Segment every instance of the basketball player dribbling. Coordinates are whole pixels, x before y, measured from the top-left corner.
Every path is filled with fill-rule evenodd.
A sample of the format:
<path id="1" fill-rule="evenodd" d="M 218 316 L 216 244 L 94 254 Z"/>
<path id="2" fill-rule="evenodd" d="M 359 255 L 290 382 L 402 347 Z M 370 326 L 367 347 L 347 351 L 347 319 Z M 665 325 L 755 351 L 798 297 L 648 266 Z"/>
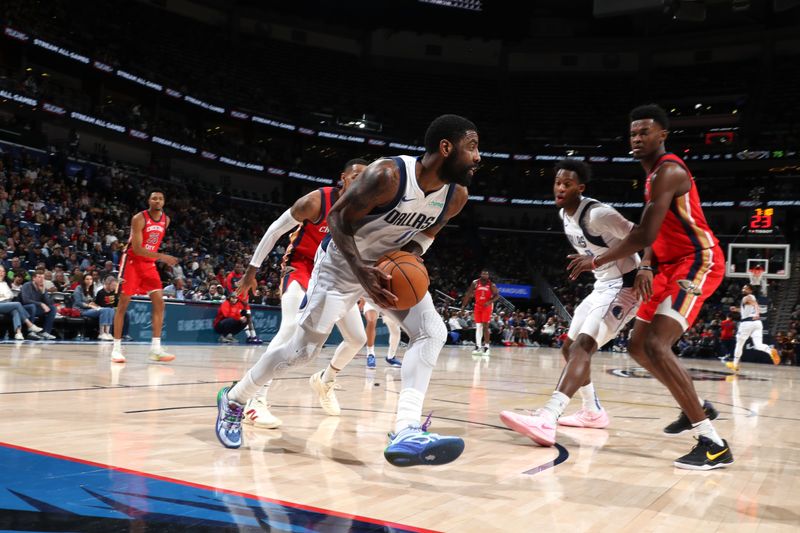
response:
<path id="1" fill-rule="evenodd" d="M 694 178 L 683 160 L 664 149 L 669 127 L 666 111 L 654 104 L 636 107 L 630 114 L 630 143 L 633 156 L 639 160 L 647 174 L 645 185 L 645 206 L 639 226 L 633 229 L 627 237 L 598 256 L 570 255 L 571 278 L 575 279 L 581 272 L 595 269 L 644 249 L 644 256 L 633 286 L 643 301 L 638 312 L 629 348 L 632 357 L 668 388 L 682 409 L 680 417 L 664 429 L 665 433 L 674 434 L 693 428 L 698 443 L 689 453 L 677 459 L 673 464 L 678 468 L 700 470 L 722 468 L 734 461 L 728 443 L 720 437 L 711 422 L 718 414 L 711 404 L 699 399 L 691 377 L 678 361 L 671 348 L 684 332 L 695 322 L 704 301 L 719 287 L 724 275 L 725 263 L 723 253 L 704 216 Z"/>
<path id="2" fill-rule="evenodd" d="M 163 211 L 165 196 L 161 190 L 153 190 L 148 197 L 149 208 L 134 215 L 131 220 L 130 238 L 120 261 L 119 274 L 121 294 L 114 318 L 114 342 L 110 361 L 123 364 L 126 360 L 121 348 L 121 339 L 123 334 L 125 315 L 132 296 L 146 294 L 150 297 L 152 304 L 152 338 L 149 359 L 155 362 L 171 362 L 175 357 L 164 350 L 160 341 L 165 307 L 160 276 L 155 265 L 156 261 L 161 261 L 170 266 L 177 264 L 178 259 L 170 255 L 158 252 L 171 219 Z"/>
<path id="3" fill-rule="evenodd" d="M 463 312 L 470 300 L 474 297 L 475 303 L 473 312 L 475 324 L 476 348 L 472 353 L 476 355 L 490 355 L 491 333 L 488 325 L 492 315 L 494 302 L 498 300 L 499 296 L 498 290 L 494 282 L 491 281 L 488 269 L 483 269 L 479 278 L 473 281 L 462 299 L 461 311 Z"/>
<path id="4" fill-rule="evenodd" d="M 420 255 L 425 253 L 440 230 L 461 211 L 468 198 L 467 188 L 479 164 L 478 135 L 475 125 L 461 116 L 443 115 L 433 120 L 425 134 L 425 153 L 422 157 L 401 156 L 374 161 L 336 203 L 328 218 L 332 241 L 320 248 L 295 335 L 285 345 L 272 344 L 262 357 L 235 386 L 222 388 L 218 395 L 217 437 L 225 447 L 237 448 L 242 444 L 241 423 L 244 402 L 270 379 L 296 365 L 309 362 L 317 356 L 337 320 L 354 307 L 364 292 L 378 306 L 396 318 L 411 339 L 402 364 L 402 388 L 399 396 L 394 430 L 383 456 L 394 466 L 433 465 L 449 463 L 459 457 L 465 447 L 462 438 L 427 433 L 428 421 L 420 423 L 423 403 L 432 373 L 447 336 L 447 330 L 428 293 L 409 310 L 393 311 L 397 297 L 385 288 L 389 277 L 373 264 L 386 253 L 399 249 Z"/>
<path id="5" fill-rule="evenodd" d="M 731 306 L 729 311 L 740 313 L 741 319 L 737 331 L 733 362 L 727 362 L 726 366 L 735 372 L 739 372 L 740 368 L 739 364 L 743 353 L 744 346 L 747 340 L 752 338 L 754 349 L 768 354 L 775 365 L 780 364 L 780 358 L 776 349 L 763 343 L 763 325 L 761 320 L 758 301 L 753 293 L 753 287 L 746 283 L 742 289 L 743 296 L 740 307 Z"/>
<path id="6" fill-rule="evenodd" d="M 639 305 L 633 286 L 640 260 L 635 253 L 592 271 L 596 279 L 593 290 L 575 310 L 562 351 L 567 362 L 556 389 L 547 403 L 532 416 L 521 415 L 512 411 L 502 411 L 500 417 L 506 425 L 543 446 L 552 446 L 555 442 L 557 425 L 601 429 L 610 425 L 609 417 L 600 404 L 591 381 L 591 357 L 598 349 L 617 336 L 618 332 L 634 317 Z M 577 253 L 592 257 L 600 255 L 629 234 L 634 225 L 612 207 L 582 195 L 591 176 L 591 168 L 581 161 L 566 159 L 556 164 L 554 195 L 566 236 Z M 577 391 L 581 392 L 582 408 L 574 415 L 561 417 L 568 403 Z"/>
<path id="7" fill-rule="evenodd" d="M 236 291 L 239 296 L 246 295 L 257 287 L 256 274 L 281 236 L 294 229 L 282 263 L 281 298 L 281 322 L 278 332 L 269 345 L 284 345 L 291 338 L 297 327 L 297 315 L 306 292 L 319 245 L 328 235 L 327 217 L 334 203 L 367 166 L 368 162 L 362 159 L 352 159 L 346 163 L 340 177 L 340 187 L 323 187 L 307 194 L 300 198 L 269 226 L 256 249 Z M 366 341 L 363 325 L 357 311 L 349 313 L 338 325 L 344 339 L 337 349 L 329 366 L 334 370 L 318 372 L 311 377 L 311 385 L 318 394 L 322 406 L 326 413 L 336 416 L 340 414 L 340 408 L 334 392 L 334 381 L 336 374 L 351 360 Z M 269 411 L 268 396 L 269 381 L 256 396 L 247 400 L 244 422 L 258 427 L 270 429 L 279 427 L 283 422 Z"/>

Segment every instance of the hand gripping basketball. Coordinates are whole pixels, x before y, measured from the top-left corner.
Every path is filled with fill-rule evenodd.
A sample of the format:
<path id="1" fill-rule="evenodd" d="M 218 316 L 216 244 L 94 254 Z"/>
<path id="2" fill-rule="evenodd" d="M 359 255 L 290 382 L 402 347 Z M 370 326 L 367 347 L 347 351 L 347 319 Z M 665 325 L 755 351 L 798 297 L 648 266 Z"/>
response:
<path id="1" fill-rule="evenodd" d="M 394 308 L 397 297 L 386 288 L 391 277 L 378 268 L 373 266 L 364 265 L 355 271 L 356 275 L 367 294 L 377 306 L 386 309 Z"/>
<path id="2" fill-rule="evenodd" d="M 403 251 L 393 251 L 377 260 L 376 267 L 389 276 L 386 285 L 389 291 L 396 296 L 397 300 L 391 308 L 399 310 L 409 309 L 415 305 L 424 297 L 428 290 L 430 281 L 427 271 L 420 258 L 415 254 Z"/>

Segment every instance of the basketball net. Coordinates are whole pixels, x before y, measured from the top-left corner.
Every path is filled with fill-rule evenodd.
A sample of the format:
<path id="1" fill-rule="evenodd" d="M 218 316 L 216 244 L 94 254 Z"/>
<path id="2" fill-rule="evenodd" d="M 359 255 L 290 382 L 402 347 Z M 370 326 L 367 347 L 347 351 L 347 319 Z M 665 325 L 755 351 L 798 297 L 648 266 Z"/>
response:
<path id="1" fill-rule="evenodd" d="M 765 278 L 763 277 L 764 273 L 764 269 L 760 266 L 756 266 L 748 270 L 749 279 L 752 286 L 760 286 L 762 295 L 766 297 L 767 286 Z"/>

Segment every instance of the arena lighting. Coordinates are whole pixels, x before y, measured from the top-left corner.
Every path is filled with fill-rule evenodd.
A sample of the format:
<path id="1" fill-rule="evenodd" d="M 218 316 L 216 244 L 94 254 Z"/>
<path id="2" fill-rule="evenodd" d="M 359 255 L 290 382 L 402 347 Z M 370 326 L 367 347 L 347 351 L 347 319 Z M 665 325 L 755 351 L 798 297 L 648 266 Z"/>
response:
<path id="1" fill-rule="evenodd" d="M 482 0 L 418 0 L 420 3 L 438 6 L 479 12 L 482 11 Z"/>
<path id="2" fill-rule="evenodd" d="M 172 98 L 183 98 L 186 102 L 215 113 L 224 112 L 225 108 L 213 105 L 180 92 L 122 70 L 116 70 L 108 64 L 98 61 L 89 62 L 88 58 L 84 58 L 68 50 L 50 43 L 43 47 L 44 40 L 35 45 L 59 55 L 66 55 L 83 63 L 90 64 L 94 68 L 149 88 L 161 91 Z M 373 146 L 389 146 L 390 148 L 420 152 L 424 151 L 424 147 L 414 146 L 389 140 L 365 139 L 359 136 L 350 136 L 329 132 L 320 132 L 319 136 L 347 142 L 368 143 Z M 564 157 L 563 152 L 558 146 L 551 147 L 561 155 L 509 154 L 504 152 L 480 151 L 483 157 L 497 159 L 556 161 Z M 250 121 L 267 126 L 313 136 L 319 134 L 314 130 L 285 122 L 256 115 L 250 115 Z M 39 103 L 34 99 L 5 91 L 0 97 L 37 108 Z M 617 156 L 592 156 L 591 162 L 630 163 L 636 162 L 633 158 Z M 778 156 L 765 150 L 766 156 L 761 156 L 736 154 L 737 159 L 756 158 L 786 158 L 799 157 L 795 150 Z M 713 161 L 718 160 L 732 160 L 735 154 L 728 154 L 701 155 L 691 156 L 693 160 Z M 19 40 L 32 39 L 29 35 L 7 26 L 3 34 L 9 38 Z M 248 114 L 230 109 L 230 116 L 247 121 Z M 369 131 L 370 121 L 363 117 L 355 120 L 365 123 L 364 129 Z M 642 0 L 620 0 L 621 3 L 629 2 L 638 3 Z M 800 6 L 800 0 L 785 0 L 795 2 Z M 657 0 L 663 4 L 666 0 Z M 130 135 L 139 138 L 135 133 Z M 569 146 L 571 149 L 580 147 Z M 698 109 L 703 105 L 698 103 Z M 734 109 L 733 114 L 738 112 Z"/>

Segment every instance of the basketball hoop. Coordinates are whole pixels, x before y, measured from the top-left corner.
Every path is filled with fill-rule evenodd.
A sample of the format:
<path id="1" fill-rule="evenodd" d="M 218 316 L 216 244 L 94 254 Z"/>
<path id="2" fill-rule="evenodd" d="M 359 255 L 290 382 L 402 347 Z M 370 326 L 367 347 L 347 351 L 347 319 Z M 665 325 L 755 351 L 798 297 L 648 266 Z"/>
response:
<path id="1" fill-rule="evenodd" d="M 752 285 L 757 285 L 761 286 L 764 270 L 761 266 L 756 265 L 748 270 L 749 279 Z"/>
<path id="2" fill-rule="evenodd" d="M 750 282 L 752 286 L 759 286 L 762 296 L 767 296 L 767 286 L 766 279 L 764 276 L 765 270 L 760 264 L 756 264 L 756 265 L 749 269 L 748 270 L 748 275 Z"/>

